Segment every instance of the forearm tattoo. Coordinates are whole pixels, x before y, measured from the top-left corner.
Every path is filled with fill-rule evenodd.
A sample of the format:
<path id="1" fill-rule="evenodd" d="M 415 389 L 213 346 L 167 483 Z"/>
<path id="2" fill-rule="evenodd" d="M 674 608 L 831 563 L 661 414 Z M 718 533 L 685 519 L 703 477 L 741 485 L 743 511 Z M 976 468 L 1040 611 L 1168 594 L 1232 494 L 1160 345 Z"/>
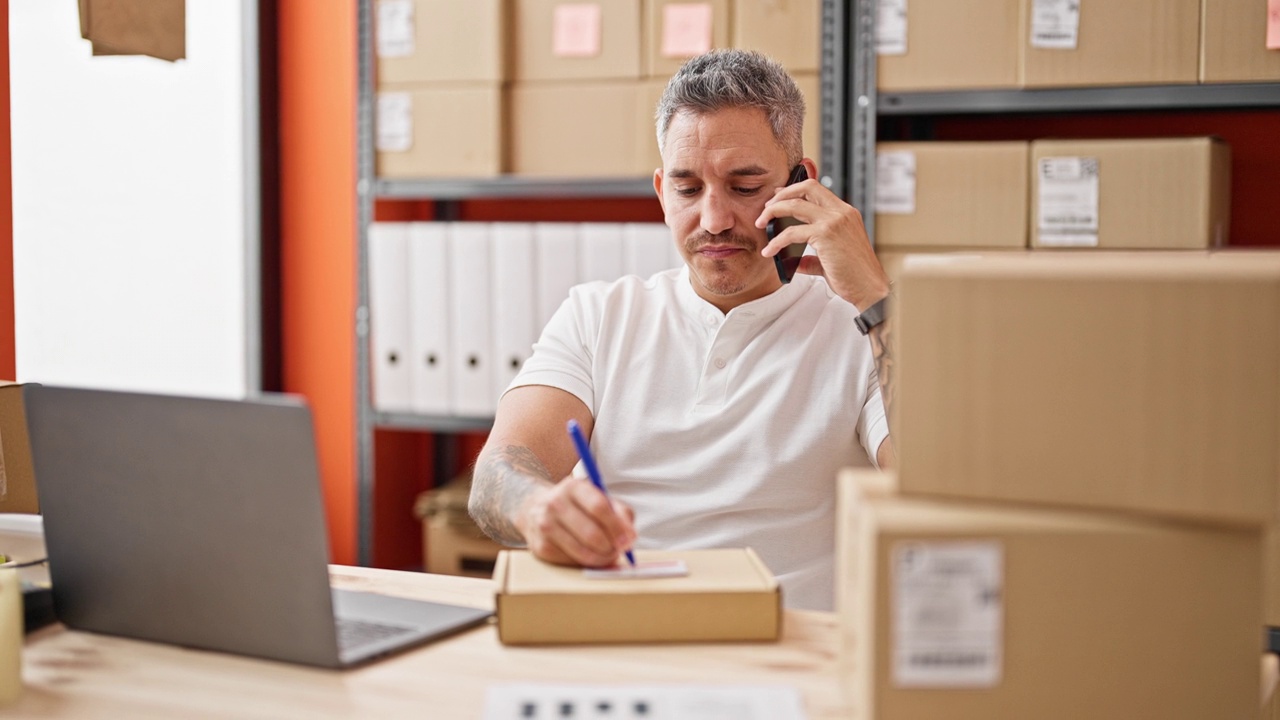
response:
<path id="1" fill-rule="evenodd" d="M 869 336 L 873 352 L 873 356 L 881 388 L 883 404 L 885 408 L 886 416 L 892 426 L 894 415 L 894 404 L 896 397 L 896 360 L 894 356 L 894 343 L 893 332 L 894 320 L 891 315 L 882 323 L 871 329 Z"/>
<path id="2" fill-rule="evenodd" d="M 507 545 L 524 545 L 525 539 L 515 524 L 515 516 L 526 497 L 544 483 L 550 484 L 554 482 L 549 471 L 529 448 L 517 445 L 508 445 L 502 448 L 495 448 L 484 453 L 477 459 L 468 506 L 469 513 L 483 531 L 493 539 Z"/>

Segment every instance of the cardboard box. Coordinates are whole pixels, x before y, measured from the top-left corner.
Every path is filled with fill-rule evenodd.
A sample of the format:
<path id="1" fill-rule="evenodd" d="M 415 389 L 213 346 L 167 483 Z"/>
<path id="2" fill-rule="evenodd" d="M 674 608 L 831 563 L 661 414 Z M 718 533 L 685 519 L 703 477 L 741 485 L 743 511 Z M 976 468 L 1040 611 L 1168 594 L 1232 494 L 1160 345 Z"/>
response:
<path id="1" fill-rule="evenodd" d="M 505 170 L 503 139 L 504 118 L 504 97 L 499 84 L 484 85 L 384 86 L 377 97 L 377 176 L 383 178 L 461 177 L 486 177 L 498 175 Z"/>
<path id="2" fill-rule="evenodd" d="M 378 0 L 374 6 L 374 47 L 377 60 L 377 79 L 379 86 L 433 82 L 497 83 L 507 79 L 507 0 Z"/>
<path id="3" fill-rule="evenodd" d="M 1040 47 L 1033 43 L 1049 42 L 1070 46 L 1069 33 L 1056 33 L 1033 40 L 1036 16 L 1032 11 L 1034 0 L 1022 0 L 1019 68 L 1021 84 L 1027 87 L 1084 86 L 1194 83 L 1198 80 L 1200 0 L 1083 0 L 1079 3 L 1078 30 L 1074 47 Z"/>
<path id="4" fill-rule="evenodd" d="M 691 2 L 687 0 L 644 0 L 643 68 L 646 75 L 652 77 L 670 77 L 690 58 L 713 49 L 731 47 L 732 37 L 730 32 L 731 12 L 730 0 L 708 0 L 704 2 Z"/>
<path id="5" fill-rule="evenodd" d="M 641 75 L 641 0 L 610 0 L 606 2 L 565 2 L 561 0 L 515 0 L 514 11 L 515 61 L 512 75 L 517 81 L 584 79 L 638 79 Z"/>
<path id="6" fill-rule="evenodd" d="M 890 142 L 877 144 L 875 242 L 878 247 L 989 247 L 1020 248 L 1027 247 L 1029 143 L 1023 142 Z"/>
<path id="7" fill-rule="evenodd" d="M 817 0 L 734 0 L 732 6 L 732 47 L 758 51 L 781 63 L 791 73 L 818 73 L 820 69 L 821 29 L 821 3 Z"/>
<path id="8" fill-rule="evenodd" d="M 1182 138 L 1125 140 L 1039 140 L 1032 142 L 1030 235 L 1032 247 L 1092 247 L 1116 249 L 1203 249 L 1225 245 L 1229 236 L 1231 161 L 1230 147 L 1216 138 Z M 1051 183 L 1045 179 L 1051 173 L 1055 179 Z"/>
<path id="9" fill-rule="evenodd" d="M 1265 528 L 1263 558 L 1264 564 L 1264 623 L 1269 626 L 1280 628 L 1280 523 L 1274 523 Z"/>
<path id="10" fill-rule="evenodd" d="M 802 134 L 802 143 L 805 156 L 817 159 L 821 154 L 821 89 L 819 76 L 815 74 L 794 74 L 793 77 L 805 100 L 806 109 Z"/>
<path id="11" fill-rule="evenodd" d="M 600 81 L 590 82 L 519 83 L 512 85 L 509 92 L 510 114 L 509 147 L 511 172 L 521 175 L 561 177 L 615 177 L 652 176 L 652 153 L 656 141 L 653 131 L 653 110 L 644 106 L 647 102 L 640 81 Z"/>
<path id="12" fill-rule="evenodd" d="M 1259 533 L 1255 530 L 1215 528 L 1093 514 L 944 502 L 863 493 L 860 502 L 848 502 L 861 472 L 848 471 L 840 476 L 840 546 L 850 550 L 840 568 L 842 675 L 856 717 L 876 720 L 1030 718 L 1041 720 L 1129 720 L 1136 717 L 1181 720 L 1256 716 L 1259 702 Z"/>
<path id="13" fill-rule="evenodd" d="M 504 644 L 749 641 L 772 641 L 780 637 L 782 617 L 780 585 L 751 549 L 718 549 L 670 552 L 635 551 L 638 563 L 682 559 L 690 572 L 684 577 L 643 579 L 586 579 L 581 569 L 545 564 L 526 551 L 502 551 L 493 577 L 498 587 L 496 599 L 499 637 Z"/>
<path id="14" fill-rule="evenodd" d="M 668 82 L 666 78 L 641 80 L 639 87 L 639 102 L 640 120 L 636 126 L 637 135 L 635 141 L 641 158 L 638 171 L 649 165 L 649 173 L 663 166 L 662 158 L 658 148 L 656 136 L 656 109 Z"/>
<path id="15" fill-rule="evenodd" d="M 1201 0 L 1200 81 L 1206 83 L 1237 82 L 1280 82 L 1280 47 L 1268 47 L 1269 22 L 1280 27 L 1280 17 L 1269 21 L 1269 5 L 1263 0 Z M 1271 31 L 1280 34 L 1279 29 Z"/>
<path id="16" fill-rule="evenodd" d="M 423 523 L 424 565 L 426 572 L 432 573 L 487 578 L 492 577 L 498 553 L 502 550 L 502 546 L 485 535 L 470 517 L 468 510 L 471 482 L 470 472 L 453 479 L 441 486 L 421 493 L 415 502 L 414 513 Z"/>
<path id="17" fill-rule="evenodd" d="M 1028 252 L 1026 248 L 1010 249 L 931 247 L 898 247 L 884 248 L 876 247 L 876 255 L 892 284 L 898 283 L 909 258 L 913 258 L 910 262 L 916 263 L 923 262 L 952 262 L 959 258 L 1007 253 L 1015 254 Z"/>
<path id="18" fill-rule="evenodd" d="M 38 502 L 23 400 L 22 384 L 0 380 L 0 513 L 39 513 Z"/>
<path id="19" fill-rule="evenodd" d="M 877 55 L 877 86 L 882 91 L 891 92 L 988 88 L 1014 88 L 1020 83 L 1018 73 L 1021 0 L 911 0 L 907 3 L 905 53 Z"/>
<path id="20" fill-rule="evenodd" d="M 898 398 L 894 436 L 902 493 L 973 499 L 1018 501 L 1155 514 L 1174 518 L 1260 525 L 1276 519 L 1280 448 L 1280 265 L 1194 253 L 1027 253 L 955 258 L 953 262 L 908 264 L 897 286 Z"/>

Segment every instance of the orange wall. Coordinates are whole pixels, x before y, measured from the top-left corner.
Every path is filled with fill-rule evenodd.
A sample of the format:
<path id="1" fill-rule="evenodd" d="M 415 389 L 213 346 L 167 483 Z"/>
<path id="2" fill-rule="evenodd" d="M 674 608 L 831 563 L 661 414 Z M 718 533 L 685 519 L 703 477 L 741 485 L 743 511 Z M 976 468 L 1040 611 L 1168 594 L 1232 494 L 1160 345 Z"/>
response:
<path id="1" fill-rule="evenodd" d="M 9 72 L 9 23 L 8 0 L 0 0 L 0 379 L 16 379 L 13 247 L 13 225 Z"/>
<path id="2" fill-rule="evenodd" d="M 304 394 L 313 408 L 333 562 L 355 564 L 357 544 L 354 314 L 356 303 L 354 236 L 356 211 L 356 9 L 354 0 L 277 0 L 279 70 L 282 371 L 284 390 Z"/>

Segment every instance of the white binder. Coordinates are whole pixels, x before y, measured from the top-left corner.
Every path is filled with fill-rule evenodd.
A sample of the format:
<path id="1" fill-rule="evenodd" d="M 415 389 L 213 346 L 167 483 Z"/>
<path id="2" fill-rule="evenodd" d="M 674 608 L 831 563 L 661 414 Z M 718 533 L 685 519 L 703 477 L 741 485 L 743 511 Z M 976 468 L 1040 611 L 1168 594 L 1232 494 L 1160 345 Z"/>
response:
<path id="1" fill-rule="evenodd" d="M 493 282 L 493 381 L 495 402 L 499 400 L 530 354 L 540 328 L 536 322 L 534 275 L 535 259 L 533 225 L 529 223 L 495 223 L 491 227 Z"/>
<path id="2" fill-rule="evenodd" d="M 579 229 L 579 253 L 580 263 L 579 282 L 584 283 L 594 281 L 612 282 L 624 275 L 623 244 L 623 225 L 619 223 L 583 223 Z"/>
<path id="3" fill-rule="evenodd" d="M 449 396 L 450 387 L 448 282 L 449 278 L 446 225 L 442 223 L 412 223 L 409 228 L 408 249 L 410 351 L 409 355 L 410 403 L 413 412 L 425 415 L 448 415 L 451 411 Z"/>
<path id="4" fill-rule="evenodd" d="M 407 256 L 409 227 L 407 223 L 372 223 L 368 235 L 369 308 L 371 319 L 372 397 L 375 410 L 386 412 L 405 412 L 410 410 L 409 331 L 408 306 L 409 302 Z"/>
<path id="5" fill-rule="evenodd" d="M 448 244 L 450 326 L 452 330 L 450 354 L 452 383 L 451 405 L 454 415 L 472 417 L 488 417 L 493 415 L 495 408 L 492 367 L 491 249 L 488 223 L 448 223 L 447 234 Z"/>
<path id="6" fill-rule="evenodd" d="M 624 269 L 627 274 L 633 274 L 645 279 L 657 273 L 674 267 L 671 261 L 671 255 L 674 244 L 670 230 L 664 223 L 628 223 L 624 228 Z"/>
<path id="7" fill-rule="evenodd" d="M 567 297 L 572 286 L 578 283 L 578 225 L 571 223 L 537 223 L 534 227 L 537 278 L 536 282 L 537 304 L 536 326 L 539 333 Z"/>

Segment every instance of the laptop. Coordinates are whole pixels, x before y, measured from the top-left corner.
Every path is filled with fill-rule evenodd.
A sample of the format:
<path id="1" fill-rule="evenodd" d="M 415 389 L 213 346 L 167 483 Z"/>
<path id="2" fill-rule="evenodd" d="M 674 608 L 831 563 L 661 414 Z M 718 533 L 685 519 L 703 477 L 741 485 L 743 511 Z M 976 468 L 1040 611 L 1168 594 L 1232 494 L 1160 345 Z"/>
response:
<path id="1" fill-rule="evenodd" d="M 330 588 L 327 541 L 310 411 L 299 399 L 281 395 L 241 401 L 30 385 L 24 388 L 24 400 L 56 613 L 65 626 L 81 630 L 320 667 L 347 667 L 481 624 L 493 613 L 489 611 Z"/>

